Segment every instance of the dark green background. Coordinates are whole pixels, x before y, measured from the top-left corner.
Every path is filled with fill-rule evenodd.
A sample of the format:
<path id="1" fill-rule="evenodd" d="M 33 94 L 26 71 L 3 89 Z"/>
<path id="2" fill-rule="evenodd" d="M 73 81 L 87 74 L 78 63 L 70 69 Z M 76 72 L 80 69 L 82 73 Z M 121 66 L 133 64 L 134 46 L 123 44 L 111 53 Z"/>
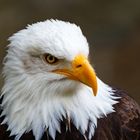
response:
<path id="1" fill-rule="evenodd" d="M 140 0 L 0 0 L 0 61 L 2 64 L 2 60 L 5 54 L 5 46 L 8 44 L 7 39 L 10 36 L 15 32 L 23 28 L 28 24 L 52 18 L 64 20 L 76 23 L 82 28 L 84 35 L 86 35 L 89 42 L 90 46 L 91 61 L 95 68 L 98 76 L 105 82 L 111 85 L 124 89 L 140 103 Z M 2 86 L 2 77 L 0 82 Z M 2 67 L 0 64 L 0 71 Z"/>

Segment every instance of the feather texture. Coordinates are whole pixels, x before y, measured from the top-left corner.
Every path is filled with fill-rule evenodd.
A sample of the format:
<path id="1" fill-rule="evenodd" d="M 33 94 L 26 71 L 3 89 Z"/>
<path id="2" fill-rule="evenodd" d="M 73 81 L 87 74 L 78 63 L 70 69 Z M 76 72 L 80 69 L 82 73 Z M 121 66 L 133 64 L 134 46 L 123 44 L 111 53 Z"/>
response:
<path id="1" fill-rule="evenodd" d="M 127 137 L 125 133 L 129 132 L 132 133 L 134 140 L 139 137 L 139 106 L 129 97 L 118 92 L 107 85 L 97 78 L 98 89 L 97 96 L 93 96 L 93 92 L 91 88 L 77 81 L 70 80 L 64 76 L 58 74 L 52 73 L 53 70 L 58 69 L 70 68 L 73 60 L 78 54 L 82 54 L 87 58 L 89 53 L 89 49 L 87 41 L 79 27 L 71 23 L 55 20 L 48 20 L 46 21 L 37 23 L 29 26 L 25 29 L 20 31 L 9 38 L 10 44 L 4 62 L 3 74 L 5 83 L 2 89 L 1 115 L 0 138 L 4 140 L 11 139 L 19 140 L 20 139 L 26 140 L 27 139 L 43 140 L 47 139 L 66 140 L 100 140 L 103 138 L 106 140 L 113 140 L 119 138 L 123 138 L 123 140 Z M 60 61 L 55 65 L 51 65 L 42 60 L 42 55 L 48 53 L 55 56 Z M 137 120 L 138 124 L 132 124 L 132 122 Z M 116 127 L 119 132 L 113 129 Z M 120 122 L 117 124 L 117 119 Z"/>

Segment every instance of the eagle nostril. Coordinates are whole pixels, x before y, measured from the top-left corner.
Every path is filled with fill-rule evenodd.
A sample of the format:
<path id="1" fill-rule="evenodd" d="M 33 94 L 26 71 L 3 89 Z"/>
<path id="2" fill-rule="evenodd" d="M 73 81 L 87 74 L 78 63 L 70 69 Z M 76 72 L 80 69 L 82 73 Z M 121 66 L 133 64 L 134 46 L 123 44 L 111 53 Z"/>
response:
<path id="1" fill-rule="evenodd" d="M 75 67 L 78 68 L 82 67 L 82 65 L 80 64 Z"/>

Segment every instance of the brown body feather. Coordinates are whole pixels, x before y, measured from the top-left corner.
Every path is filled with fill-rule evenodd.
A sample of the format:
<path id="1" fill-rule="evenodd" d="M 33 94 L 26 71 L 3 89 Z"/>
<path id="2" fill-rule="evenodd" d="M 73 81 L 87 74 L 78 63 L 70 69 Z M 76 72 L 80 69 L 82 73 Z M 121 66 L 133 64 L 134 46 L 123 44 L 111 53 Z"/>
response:
<path id="1" fill-rule="evenodd" d="M 118 90 L 117 89 L 115 95 L 121 97 L 121 99 L 119 99 L 119 103 L 114 106 L 115 110 L 115 112 L 110 114 L 103 118 L 98 120 L 97 125 L 94 136 L 93 136 L 92 140 L 140 140 L 140 107 L 135 101 L 122 91 Z M 82 136 L 80 132 L 75 128 L 73 124 L 70 124 L 71 129 L 67 127 L 67 121 L 63 121 L 61 124 L 61 134 L 57 133 L 56 138 L 56 140 L 88 140 L 88 138 L 86 138 L 86 135 L 88 135 L 88 131 L 87 129 L 87 134 L 84 136 Z M 6 125 L 0 125 L 0 140 L 14 140 L 14 136 L 10 137 L 9 136 L 10 132 L 6 131 L 7 127 Z M 30 133 L 24 134 L 21 138 L 20 140 L 34 140 L 34 137 L 31 131 Z M 47 135 L 47 131 L 45 132 L 41 140 L 53 140 Z M 0 118 L 0 122 L 2 122 L 3 118 Z"/>

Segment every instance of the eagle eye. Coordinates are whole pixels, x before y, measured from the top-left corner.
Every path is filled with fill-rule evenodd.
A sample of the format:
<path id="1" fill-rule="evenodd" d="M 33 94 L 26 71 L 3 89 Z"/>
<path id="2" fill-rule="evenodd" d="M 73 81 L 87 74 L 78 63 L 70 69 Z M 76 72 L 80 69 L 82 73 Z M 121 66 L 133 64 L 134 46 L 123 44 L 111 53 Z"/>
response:
<path id="1" fill-rule="evenodd" d="M 58 62 L 58 59 L 52 55 L 50 54 L 44 54 L 44 59 L 47 63 L 52 64 L 54 64 Z"/>

